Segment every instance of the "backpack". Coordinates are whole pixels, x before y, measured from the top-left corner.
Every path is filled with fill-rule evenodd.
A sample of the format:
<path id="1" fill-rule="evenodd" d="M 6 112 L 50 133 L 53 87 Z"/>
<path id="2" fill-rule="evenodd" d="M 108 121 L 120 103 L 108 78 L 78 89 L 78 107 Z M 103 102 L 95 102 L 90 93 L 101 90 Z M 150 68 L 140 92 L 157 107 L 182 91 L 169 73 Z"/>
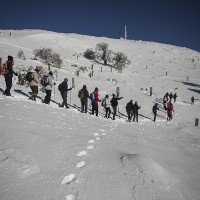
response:
<path id="1" fill-rule="evenodd" d="M 90 100 L 93 100 L 91 101 L 95 100 L 94 92 L 93 92 L 91 93 L 90 94 Z"/>
<path id="2" fill-rule="evenodd" d="M 0 75 L 4 75 L 8 73 L 8 65 L 6 61 L 5 63 L 3 63 L 0 67 Z"/>
<path id="3" fill-rule="evenodd" d="M 104 107 L 106 106 L 106 99 L 104 98 L 101 103 L 101 106 Z"/>
<path id="4" fill-rule="evenodd" d="M 44 75 L 41 81 L 41 85 L 45 87 L 49 84 L 49 82 L 48 75 Z"/>
<path id="5" fill-rule="evenodd" d="M 58 89 L 61 93 L 62 88 L 62 84 L 61 82 L 58 86 Z"/>
<path id="6" fill-rule="evenodd" d="M 26 77 L 25 77 L 28 82 L 31 82 L 33 79 L 33 72 L 29 72 L 31 71 L 27 72 Z"/>
<path id="7" fill-rule="evenodd" d="M 79 90 L 78 94 L 78 98 L 83 98 L 84 96 L 84 94 L 82 90 L 83 89 Z"/>

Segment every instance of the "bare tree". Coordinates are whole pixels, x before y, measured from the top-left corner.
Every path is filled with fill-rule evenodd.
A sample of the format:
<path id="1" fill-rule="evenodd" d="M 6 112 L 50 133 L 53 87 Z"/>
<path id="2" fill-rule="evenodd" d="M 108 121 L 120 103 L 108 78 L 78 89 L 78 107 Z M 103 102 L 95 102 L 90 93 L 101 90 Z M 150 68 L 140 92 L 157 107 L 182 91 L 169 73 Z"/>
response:
<path id="1" fill-rule="evenodd" d="M 95 51 L 92 49 L 86 49 L 86 50 L 83 54 L 84 57 L 88 59 L 93 60 L 95 59 Z"/>
<path id="2" fill-rule="evenodd" d="M 109 50 L 108 49 L 109 45 L 107 43 L 103 42 L 96 45 L 96 56 L 99 60 L 103 60 L 105 66 L 106 65 L 107 65 L 108 62 L 110 58 L 110 56 L 112 52 Z"/>
<path id="3" fill-rule="evenodd" d="M 17 54 L 17 57 L 23 60 L 25 60 L 25 56 L 23 51 L 21 50 L 19 50 Z"/>
<path id="4" fill-rule="evenodd" d="M 129 59 L 128 61 L 127 55 L 126 57 L 125 54 L 121 52 L 116 52 L 118 53 L 114 53 L 113 61 L 114 63 L 114 67 L 115 65 L 117 69 L 121 72 L 122 72 L 123 68 L 124 68 L 131 63 Z"/>

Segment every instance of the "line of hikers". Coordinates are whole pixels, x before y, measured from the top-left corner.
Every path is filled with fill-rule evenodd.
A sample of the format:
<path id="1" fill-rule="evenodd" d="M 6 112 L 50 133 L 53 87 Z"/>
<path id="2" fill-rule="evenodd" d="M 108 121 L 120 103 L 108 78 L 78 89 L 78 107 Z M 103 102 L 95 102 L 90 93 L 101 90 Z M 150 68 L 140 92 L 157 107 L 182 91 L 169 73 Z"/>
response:
<path id="1" fill-rule="evenodd" d="M 89 94 L 89 92 L 86 85 L 83 85 L 83 87 L 78 93 L 78 98 L 80 98 L 81 104 L 81 112 L 87 113 L 88 107 L 88 99 L 92 100 L 91 101 L 92 109 L 92 114 L 98 116 L 99 112 L 99 107 L 98 103 L 101 102 L 101 104 L 105 109 L 105 118 L 110 118 L 111 112 L 111 107 L 113 111 L 113 116 L 112 118 L 114 121 L 117 113 L 118 104 L 118 100 L 122 99 L 124 97 L 118 97 L 113 93 L 110 101 L 108 93 L 101 101 L 98 93 L 99 89 L 96 87 L 93 92 Z M 50 71 L 43 76 L 40 82 L 39 78 L 40 70 L 36 67 L 34 70 L 32 66 L 26 75 L 26 79 L 29 83 L 32 93 L 31 97 L 28 99 L 35 101 L 38 94 L 38 87 L 40 84 L 43 86 L 42 91 L 46 93 L 43 103 L 49 104 L 51 100 L 52 87 L 56 85 L 54 80 L 52 71 Z M 15 72 L 13 70 L 14 61 L 12 56 L 8 56 L 7 62 L 3 64 L 4 68 L 1 67 L 1 75 L 4 75 L 6 84 L 6 89 L 3 94 L 9 96 L 11 95 L 10 91 L 12 86 L 12 81 L 13 75 L 18 76 L 19 75 Z M 171 93 L 169 95 L 168 91 L 163 98 L 163 107 L 167 114 L 167 119 L 169 122 L 172 118 L 172 114 L 174 111 L 173 105 L 171 102 L 173 98 L 175 104 L 177 96 L 176 92 L 174 95 Z M 128 116 L 128 121 L 132 120 L 138 122 L 138 110 L 142 107 L 138 105 L 136 100 L 134 104 L 132 99 L 127 104 L 125 108 Z M 59 107 L 64 107 L 69 108 L 67 101 L 67 92 L 73 89 L 68 87 L 68 79 L 65 77 L 63 82 L 59 84 L 58 89 L 60 93 L 63 100 L 62 104 L 59 104 Z M 157 111 L 159 110 L 158 103 L 155 103 L 152 109 L 154 116 L 153 121 L 156 121 Z M 191 104 L 194 104 L 194 96 L 191 99 Z"/>

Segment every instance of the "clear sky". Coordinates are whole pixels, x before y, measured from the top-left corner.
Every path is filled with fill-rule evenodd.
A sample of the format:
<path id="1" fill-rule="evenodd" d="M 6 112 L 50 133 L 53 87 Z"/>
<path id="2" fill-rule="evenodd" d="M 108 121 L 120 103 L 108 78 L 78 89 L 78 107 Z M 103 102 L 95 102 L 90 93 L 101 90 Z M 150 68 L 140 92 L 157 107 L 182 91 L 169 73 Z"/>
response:
<path id="1" fill-rule="evenodd" d="M 127 26 L 128 35 L 128 39 L 152 41 L 186 47 L 196 50 L 200 52 L 200 0 L 97 0 L 41 0 L 3 0 L 0 4 L 1 9 L 0 24 L 0 29 L 39 29 L 59 32 L 70 33 L 98 36 L 103 36 L 113 38 L 117 38 L 124 37 L 124 27 Z"/>

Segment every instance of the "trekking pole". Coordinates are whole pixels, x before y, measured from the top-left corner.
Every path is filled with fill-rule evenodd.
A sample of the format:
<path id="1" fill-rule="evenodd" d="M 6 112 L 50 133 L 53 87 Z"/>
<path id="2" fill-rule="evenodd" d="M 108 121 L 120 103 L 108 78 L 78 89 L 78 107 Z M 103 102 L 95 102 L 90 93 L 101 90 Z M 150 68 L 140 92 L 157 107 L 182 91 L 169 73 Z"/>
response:
<path id="1" fill-rule="evenodd" d="M 120 116 L 119 107 L 118 105 L 118 110 L 119 118 L 120 120 Z"/>
<path id="2" fill-rule="evenodd" d="M 70 106 L 71 104 L 71 89 L 70 91 Z"/>
<path id="3" fill-rule="evenodd" d="M 55 100 L 55 83 L 54 85 L 54 102 Z"/>

